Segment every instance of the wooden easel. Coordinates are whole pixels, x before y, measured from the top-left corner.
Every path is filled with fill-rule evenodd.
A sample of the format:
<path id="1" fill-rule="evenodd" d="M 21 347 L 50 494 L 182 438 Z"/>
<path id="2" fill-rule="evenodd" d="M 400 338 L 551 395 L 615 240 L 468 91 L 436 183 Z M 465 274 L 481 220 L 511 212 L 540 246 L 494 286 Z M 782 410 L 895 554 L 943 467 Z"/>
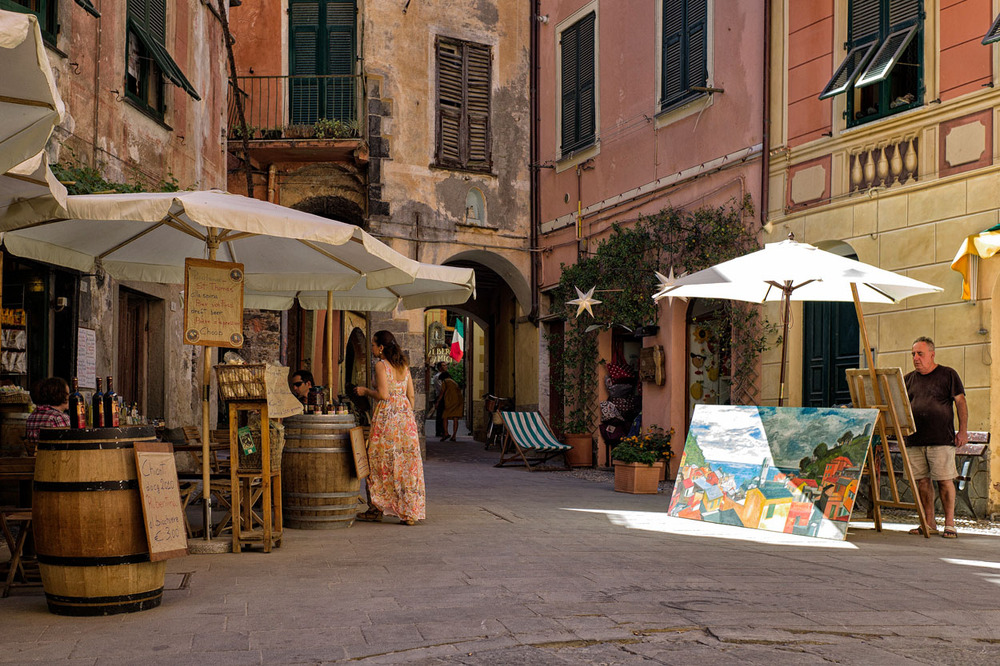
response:
<path id="1" fill-rule="evenodd" d="M 852 283 L 851 288 L 857 316 L 874 397 L 873 404 L 864 404 L 868 402 L 865 390 L 860 390 L 853 396 L 856 407 L 877 408 L 879 412 L 876 422 L 881 446 L 888 474 L 892 500 L 881 500 L 880 495 L 880 480 L 875 460 L 875 451 L 874 442 L 870 443 L 867 458 L 867 471 L 869 475 L 875 527 L 878 532 L 882 532 L 881 507 L 899 508 L 915 510 L 919 519 L 921 531 L 926 538 L 930 538 L 930 531 L 913 475 L 896 406 L 891 397 L 887 376 L 879 374 L 875 366 L 861 307 L 856 285 Z M 905 477 L 910 485 L 914 503 L 902 502 L 897 487 L 887 435 L 888 431 L 892 432 L 896 439 L 901 457 Z"/>

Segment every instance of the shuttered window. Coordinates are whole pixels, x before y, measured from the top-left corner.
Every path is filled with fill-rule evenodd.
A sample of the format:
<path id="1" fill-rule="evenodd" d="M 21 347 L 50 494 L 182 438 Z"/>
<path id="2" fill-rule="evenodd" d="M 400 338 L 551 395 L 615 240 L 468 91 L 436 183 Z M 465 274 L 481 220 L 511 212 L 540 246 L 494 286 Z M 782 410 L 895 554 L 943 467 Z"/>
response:
<path id="1" fill-rule="evenodd" d="M 126 80 L 126 93 L 128 98 L 161 118 L 165 110 L 164 82 L 168 81 L 181 88 L 196 100 L 200 100 L 199 95 L 165 47 L 166 37 L 166 0 L 127 0 Z"/>
<path id="2" fill-rule="evenodd" d="M 982 40 L 982 45 L 988 45 L 998 41 L 1000 41 L 1000 15 L 998 15 Z"/>
<path id="3" fill-rule="evenodd" d="M 322 119 L 349 122 L 356 118 L 356 95 L 357 5 L 356 0 L 289 0 L 290 50 L 290 70 L 291 124 L 313 124 Z"/>
<path id="4" fill-rule="evenodd" d="M 0 9 L 35 15 L 38 20 L 39 26 L 44 39 L 51 43 L 55 43 L 58 25 L 57 18 L 57 0 L 0 0 Z"/>
<path id="5" fill-rule="evenodd" d="M 705 93 L 704 89 L 707 84 L 707 0 L 663 0 L 662 11 L 662 50 L 660 110 L 676 106 Z"/>
<path id="6" fill-rule="evenodd" d="M 491 171 L 491 145 L 490 122 L 492 54 L 489 46 L 440 36 L 436 40 L 437 64 L 437 120 L 436 165 L 475 171 Z"/>
<path id="7" fill-rule="evenodd" d="M 595 86 L 596 70 L 595 33 L 596 15 L 592 11 L 560 34 L 561 59 L 561 140 L 560 153 L 564 156 L 594 143 L 596 138 L 596 111 Z"/>
<path id="8" fill-rule="evenodd" d="M 847 55 L 821 93 L 820 100 L 848 92 L 846 116 L 849 127 L 890 115 L 920 105 L 924 91 L 922 72 L 923 0 L 851 0 L 848 10 L 848 30 Z"/>

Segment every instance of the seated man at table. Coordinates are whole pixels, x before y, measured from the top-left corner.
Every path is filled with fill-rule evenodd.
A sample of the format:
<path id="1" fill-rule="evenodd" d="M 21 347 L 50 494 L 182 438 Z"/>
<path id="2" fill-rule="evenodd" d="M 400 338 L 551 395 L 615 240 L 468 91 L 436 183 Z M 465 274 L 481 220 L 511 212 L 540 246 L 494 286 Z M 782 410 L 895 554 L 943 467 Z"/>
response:
<path id="1" fill-rule="evenodd" d="M 33 451 L 35 444 L 39 438 L 40 428 L 70 427 L 70 420 L 66 411 L 68 407 L 69 388 L 67 382 L 61 378 L 55 377 L 50 377 L 39 383 L 31 393 L 32 399 L 36 406 L 35 410 L 29 415 L 26 421 L 26 439 L 29 443 L 29 449 Z"/>
<path id="2" fill-rule="evenodd" d="M 303 405 L 306 403 L 309 391 L 314 386 L 314 381 L 312 373 L 307 370 L 299 370 L 293 374 L 290 380 L 290 387 L 292 391 Z"/>

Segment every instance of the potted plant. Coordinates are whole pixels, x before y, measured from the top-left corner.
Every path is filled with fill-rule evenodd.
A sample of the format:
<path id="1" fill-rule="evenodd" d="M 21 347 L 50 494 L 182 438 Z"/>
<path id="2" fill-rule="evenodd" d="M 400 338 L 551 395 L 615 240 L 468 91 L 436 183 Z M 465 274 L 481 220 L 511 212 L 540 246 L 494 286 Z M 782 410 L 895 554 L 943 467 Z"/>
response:
<path id="1" fill-rule="evenodd" d="M 566 419 L 564 425 L 565 443 L 574 448 L 567 457 L 570 465 L 576 467 L 593 465 L 593 433 L 595 425 L 595 413 L 592 407 L 597 388 L 597 371 L 596 367 L 597 347 L 596 336 L 578 323 L 568 329 L 564 338 L 561 356 L 561 371 L 556 382 L 563 393 L 567 409 Z"/>
<path id="2" fill-rule="evenodd" d="M 658 484 L 661 479 L 661 472 L 668 463 L 672 455 L 669 444 L 672 431 L 665 431 L 654 425 L 646 434 L 624 438 L 611 452 L 615 470 L 615 491 L 637 494 L 654 494 L 658 492 Z"/>

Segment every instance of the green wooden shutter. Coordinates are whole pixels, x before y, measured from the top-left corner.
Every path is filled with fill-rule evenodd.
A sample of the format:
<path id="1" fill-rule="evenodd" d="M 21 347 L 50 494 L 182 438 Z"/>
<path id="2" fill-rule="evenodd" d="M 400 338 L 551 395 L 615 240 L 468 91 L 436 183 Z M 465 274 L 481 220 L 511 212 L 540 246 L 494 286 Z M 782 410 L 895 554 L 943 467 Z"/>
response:
<path id="1" fill-rule="evenodd" d="M 689 91 L 691 87 L 705 87 L 707 83 L 707 0 L 687 0 L 686 32 L 687 42 L 685 49 L 686 61 L 685 73 L 686 77 L 685 91 Z"/>
<path id="2" fill-rule="evenodd" d="M 438 94 L 437 115 L 438 121 L 437 134 L 438 138 L 437 153 L 437 164 L 448 166 L 462 166 L 462 153 L 463 135 L 462 120 L 464 113 L 464 78 L 463 55 L 461 45 L 439 37 L 437 41 L 437 78 Z"/>
<path id="3" fill-rule="evenodd" d="M 921 5 L 920 0 L 888 0 L 888 29 L 893 30 L 897 29 L 903 24 L 915 22 L 920 17 Z"/>
<path id="4" fill-rule="evenodd" d="M 149 35 L 161 44 L 166 44 L 166 0 L 147 0 L 147 30 Z"/>
<path id="5" fill-rule="evenodd" d="M 466 44 L 466 109 L 468 133 L 467 146 L 467 153 L 464 157 L 466 166 L 473 169 L 489 169 L 491 152 L 490 123 L 491 73 L 492 58 L 489 46 L 473 44 Z"/>
<path id="6" fill-rule="evenodd" d="M 354 0 L 329 0 L 326 4 L 326 74 L 342 77 L 328 81 L 326 88 L 326 104 L 323 117 L 343 121 L 353 120 L 355 116 L 355 83 L 351 75 L 355 74 L 356 46 L 356 4 Z"/>
<path id="7" fill-rule="evenodd" d="M 684 4 L 682 0 L 664 0 L 662 16 L 662 51 L 661 84 L 661 105 L 665 107 L 677 99 L 684 93 L 683 45 L 684 37 Z"/>
<path id="8" fill-rule="evenodd" d="M 880 32 L 881 21 L 880 0 L 854 0 L 849 6 L 849 41 L 856 43 L 869 38 L 877 38 Z"/>
<path id="9" fill-rule="evenodd" d="M 592 143 L 595 137 L 596 100 L 595 95 L 595 37 L 594 32 L 596 16 L 591 13 L 563 32 L 561 36 L 561 73 L 562 79 L 561 94 L 562 110 L 561 153 L 566 154 Z"/>
<path id="10" fill-rule="evenodd" d="M 707 0 L 664 0 L 662 7 L 661 109 L 670 106 L 701 93 L 697 91 L 691 91 L 691 87 L 706 87 L 707 81 L 708 23 Z"/>
<path id="11" fill-rule="evenodd" d="M 319 117 L 319 90 L 318 81 L 315 77 L 319 72 L 321 65 L 319 50 L 321 45 L 320 38 L 320 3 L 315 0 L 303 1 L 292 0 L 289 5 L 290 41 L 290 68 L 291 124 L 314 124 Z"/>

